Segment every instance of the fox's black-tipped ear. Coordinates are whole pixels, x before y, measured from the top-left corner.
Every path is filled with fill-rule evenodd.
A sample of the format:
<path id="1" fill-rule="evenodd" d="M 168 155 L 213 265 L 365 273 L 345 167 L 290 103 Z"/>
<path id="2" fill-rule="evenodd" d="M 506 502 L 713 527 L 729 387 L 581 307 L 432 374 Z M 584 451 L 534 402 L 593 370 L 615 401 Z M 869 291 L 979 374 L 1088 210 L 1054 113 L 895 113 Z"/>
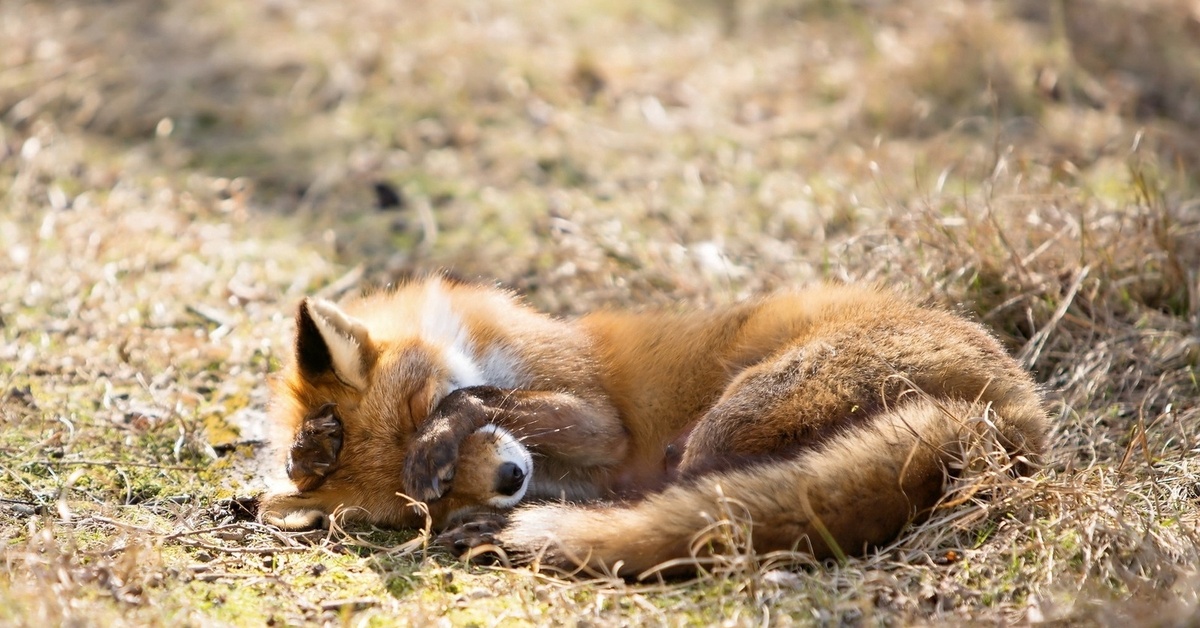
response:
<path id="1" fill-rule="evenodd" d="M 300 305 L 297 315 L 297 332 L 295 346 L 296 359 L 302 373 L 307 377 L 314 378 L 332 372 L 343 384 L 361 390 L 366 388 L 377 353 L 364 325 L 346 314 L 331 302 L 317 299 L 305 299 Z"/>
<path id="2" fill-rule="evenodd" d="M 296 323 L 297 330 L 296 334 L 295 349 L 297 362 L 301 370 L 306 376 L 313 377 L 332 371 L 333 366 L 330 351 L 315 322 L 307 299 L 299 305 Z"/>

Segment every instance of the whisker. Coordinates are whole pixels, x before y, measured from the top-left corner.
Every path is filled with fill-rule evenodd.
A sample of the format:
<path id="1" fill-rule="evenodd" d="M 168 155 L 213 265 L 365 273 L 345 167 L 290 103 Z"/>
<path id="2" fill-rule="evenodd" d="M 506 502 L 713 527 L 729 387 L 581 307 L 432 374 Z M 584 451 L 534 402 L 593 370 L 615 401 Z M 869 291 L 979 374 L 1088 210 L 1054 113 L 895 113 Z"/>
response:
<path id="1" fill-rule="evenodd" d="M 567 426 L 556 428 L 546 428 L 542 430 L 526 434 L 514 435 L 517 439 L 519 441 L 523 442 L 528 439 L 558 433 L 576 426 Z"/>

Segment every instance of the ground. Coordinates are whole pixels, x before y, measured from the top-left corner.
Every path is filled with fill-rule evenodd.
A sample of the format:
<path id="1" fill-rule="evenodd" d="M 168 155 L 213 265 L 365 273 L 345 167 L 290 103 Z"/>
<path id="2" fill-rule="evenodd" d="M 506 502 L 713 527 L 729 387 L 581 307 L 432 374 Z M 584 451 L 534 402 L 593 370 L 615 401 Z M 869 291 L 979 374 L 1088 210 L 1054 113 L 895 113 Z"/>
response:
<path id="1" fill-rule="evenodd" d="M 1056 623 L 1187 624 L 1200 614 L 1200 477 L 1200 195 L 1200 5 L 1188 0 L 927 1 L 773 0 L 334 2 L 198 0 L 97 2 L 7 0 L 0 13 L 0 623 L 20 625 L 502 624 L 671 625 Z M 1046 468 L 1019 483 L 981 475 L 930 521 L 867 557 L 801 566 L 743 552 L 692 582 L 565 581 L 513 570 L 466 566 L 427 546 L 421 533 L 356 529 L 289 535 L 240 518 L 237 499 L 261 490 L 266 380 L 286 357 L 291 314 L 302 295 L 337 296 L 389 283 L 407 272 L 443 268 L 512 285 L 549 312 L 565 316 L 595 307 L 658 304 L 697 307 L 820 280 L 879 281 L 944 304 L 988 324 L 1043 384 L 1056 428 Z"/>

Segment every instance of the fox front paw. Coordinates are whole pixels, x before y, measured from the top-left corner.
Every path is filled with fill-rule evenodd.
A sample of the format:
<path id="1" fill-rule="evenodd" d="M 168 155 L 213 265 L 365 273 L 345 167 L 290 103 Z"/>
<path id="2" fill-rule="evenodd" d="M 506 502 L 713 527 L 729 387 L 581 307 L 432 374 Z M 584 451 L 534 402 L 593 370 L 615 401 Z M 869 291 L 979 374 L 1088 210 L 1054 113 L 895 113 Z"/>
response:
<path id="1" fill-rule="evenodd" d="M 473 432 L 489 422 L 493 413 L 484 400 L 498 396 L 497 390 L 486 386 L 454 390 L 442 400 L 421 428 L 410 445 L 405 464 L 404 475 L 405 492 L 408 496 L 421 501 L 430 502 L 441 498 L 450 490 L 461 443 Z"/>
<path id="2" fill-rule="evenodd" d="M 441 498 L 450 490 L 455 473 L 455 466 L 459 453 L 459 443 L 457 439 L 441 437 L 439 433 L 430 434 L 426 433 L 414 442 L 407 457 L 404 473 L 405 491 L 408 496 L 420 501 L 431 502 Z"/>

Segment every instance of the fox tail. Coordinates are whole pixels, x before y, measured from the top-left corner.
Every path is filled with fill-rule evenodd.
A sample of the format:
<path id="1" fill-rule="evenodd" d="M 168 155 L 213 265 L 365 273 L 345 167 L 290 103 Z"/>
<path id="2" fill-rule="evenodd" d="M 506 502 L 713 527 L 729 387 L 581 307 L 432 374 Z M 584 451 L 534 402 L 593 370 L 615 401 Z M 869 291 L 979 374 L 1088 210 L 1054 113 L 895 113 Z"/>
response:
<path id="1" fill-rule="evenodd" d="M 680 483 L 637 502 L 605 505 L 538 504 L 516 509 L 494 539 L 513 560 L 566 571 L 582 570 L 638 578 L 657 573 L 689 573 L 714 556 L 738 549 L 729 545 L 752 547 L 755 552 L 800 551 L 819 559 L 857 554 L 894 539 L 908 523 L 926 518 L 941 498 L 948 482 L 990 442 L 1009 457 L 1037 455 L 1024 449 L 1021 433 L 1003 428 L 1014 423 L 988 419 L 993 410 L 976 404 L 923 397 L 880 412 L 875 419 L 843 432 L 791 458 L 708 474 Z M 1026 465 L 1018 459 L 1011 467 L 1021 472 Z"/>

